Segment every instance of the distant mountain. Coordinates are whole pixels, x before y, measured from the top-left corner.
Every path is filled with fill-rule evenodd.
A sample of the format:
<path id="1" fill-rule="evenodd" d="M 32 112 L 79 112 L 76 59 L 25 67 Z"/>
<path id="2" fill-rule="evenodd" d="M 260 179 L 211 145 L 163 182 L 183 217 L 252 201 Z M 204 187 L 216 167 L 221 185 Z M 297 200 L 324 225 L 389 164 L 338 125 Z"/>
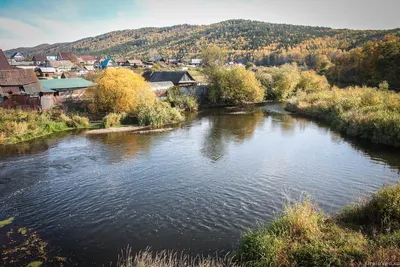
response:
<path id="1" fill-rule="evenodd" d="M 22 47 L 6 51 L 6 55 L 9 56 L 17 51 L 29 57 L 38 54 L 54 55 L 60 51 L 70 51 L 80 54 L 99 56 L 107 56 L 145 59 L 156 56 L 170 58 L 192 58 L 198 56 L 204 47 L 210 44 L 215 44 L 224 48 L 232 59 L 241 59 L 256 60 L 271 54 L 278 54 L 281 58 L 288 54 L 321 53 L 333 53 L 337 51 L 346 51 L 372 40 L 377 40 L 388 34 L 400 35 L 400 29 L 386 30 L 354 30 L 280 24 L 275 24 L 257 21 L 241 20 L 230 20 L 214 24 L 197 26 L 187 24 L 158 28 L 144 28 L 133 30 L 127 30 L 115 31 L 94 37 L 89 37 L 73 42 L 50 44 L 42 44 L 35 47 Z"/>

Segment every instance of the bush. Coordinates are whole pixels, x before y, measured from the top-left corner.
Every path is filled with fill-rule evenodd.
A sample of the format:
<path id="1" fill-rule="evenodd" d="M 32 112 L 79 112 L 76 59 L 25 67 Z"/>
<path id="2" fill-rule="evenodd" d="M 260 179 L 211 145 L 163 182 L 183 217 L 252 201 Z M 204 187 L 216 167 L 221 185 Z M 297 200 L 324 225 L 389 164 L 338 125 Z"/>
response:
<path id="1" fill-rule="evenodd" d="M 170 123 L 176 123 L 182 121 L 183 117 L 180 112 L 176 109 L 171 107 L 168 103 L 158 101 L 154 106 L 148 106 L 141 108 L 137 116 L 140 125 L 148 125 L 152 126 L 157 127 Z"/>
<path id="2" fill-rule="evenodd" d="M 127 113 L 136 114 L 141 107 L 155 104 L 156 97 L 151 88 L 150 84 L 145 81 L 143 77 L 127 69 L 120 69 L 110 68 L 103 72 L 97 83 L 97 87 L 90 88 L 86 94 L 86 98 L 93 102 L 89 105 L 90 110 L 106 112 L 123 113 Z"/>
<path id="3" fill-rule="evenodd" d="M 301 115 L 309 116 L 324 120 L 337 130 L 352 136 L 358 136 L 362 138 L 368 139 L 376 143 L 385 144 L 400 147 L 400 95 L 392 92 L 379 90 L 375 88 L 359 87 L 350 87 L 345 89 L 334 88 L 331 90 L 326 90 L 309 93 L 310 94 L 301 93 L 289 100 L 286 107 L 288 111 L 296 112 Z"/>
<path id="4" fill-rule="evenodd" d="M 252 102 L 259 102 L 263 100 L 264 96 L 264 91 L 260 83 L 256 78 L 254 72 L 248 71 L 241 67 L 234 67 L 230 69 L 218 68 L 214 68 L 208 75 L 211 82 L 209 97 L 212 103 L 217 104 L 237 105 Z"/>
<path id="5" fill-rule="evenodd" d="M 385 186 L 376 193 L 369 199 L 351 206 L 345 207 L 342 213 L 338 216 L 338 220 L 341 222 L 358 226 L 362 226 L 365 228 L 372 228 L 381 232 L 386 232 L 400 231 L 400 184 L 393 186 Z"/>
<path id="6" fill-rule="evenodd" d="M 181 92 L 180 88 L 176 86 L 175 86 L 169 90 L 168 89 L 167 101 L 172 105 L 170 106 L 175 107 L 181 110 L 192 112 L 198 110 L 198 105 L 197 98 L 194 96 L 185 95 L 185 94 Z"/>
<path id="7" fill-rule="evenodd" d="M 365 260 L 367 256 L 366 251 L 368 243 L 362 234 L 341 228 L 331 222 L 329 218 L 323 215 L 310 200 L 306 201 L 286 207 L 282 216 L 274 221 L 268 226 L 249 231 L 243 237 L 238 254 L 240 260 L 253 266 L 349 266 L 354 262 L 360 262 Z"/>
<path id="8" fill-rule="evenodd" d="M 89 122 L 88 118 L 84 117 L 82 117 L 75 115 L 75 117 L 74 115 L 68 123 L 67 121 L 67 126 L 73 128 L 79 129 L 80 128 L 87 128 L 89 126 Z"/>
<path id="9" fill-rule="evenodd" d="M 103 118 L 103 126 L 106 128 L 117 127 L 121 125 L 121 120 L 126 116 L 123 114 L 115 113 L 111 113 L 107 115 Z"/>
<path id="10" fill-rule="evenodd" d="M 59 110 L 53 110 L 46 112 L 42 112 L 19 110 L 10 110 L 0 109 L 0 144 L 9 143 L 14 143 L 32 139 L 38 137 L 50 134 L 52 133 L 66 130 L 70 128 L 88 128 L 89 122 L 87 118 L 76 116 L 70 117 L 64 114 Z"/>

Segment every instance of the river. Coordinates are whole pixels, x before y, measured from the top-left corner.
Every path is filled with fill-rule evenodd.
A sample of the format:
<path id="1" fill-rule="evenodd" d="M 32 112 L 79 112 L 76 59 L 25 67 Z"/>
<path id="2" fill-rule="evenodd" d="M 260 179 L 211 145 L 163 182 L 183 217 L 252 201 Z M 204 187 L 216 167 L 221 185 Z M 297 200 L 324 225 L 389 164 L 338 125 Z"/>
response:
<path id="1" fill-rule="evenodd" d="M 380 188 L 384 184 L 394 183 L 399 180 L 400 158 L 399 150 L 346 138 L 316 122 L 286 114 L 262 111 L 283 111 L 278 104 L 269 104 L 256 113 L 229 115 L 225 109 L 203 112 L 169 132 L 141 135 L 133 133 L 115 133 L 99 135 L 86 135 L 82 133 L 64 133 L 17 145 L 0 148 L 0 220 L 14 216 L 16 226 L 27 226 L 34 229 L 72 263 L 81 266 L 109 266 L 109 262 L 115 262 L 119 251 L 129 245 L 136 251 L 150 247 L 155 250 L 167 249 L 206 254 L 235 249 L 238 245 L 241 232 L 262 222 L 268 221 L 281 212 L 284 202 L 300 200 L 308 194 L 327 212 L 336 212 L 345 205 Z"/>

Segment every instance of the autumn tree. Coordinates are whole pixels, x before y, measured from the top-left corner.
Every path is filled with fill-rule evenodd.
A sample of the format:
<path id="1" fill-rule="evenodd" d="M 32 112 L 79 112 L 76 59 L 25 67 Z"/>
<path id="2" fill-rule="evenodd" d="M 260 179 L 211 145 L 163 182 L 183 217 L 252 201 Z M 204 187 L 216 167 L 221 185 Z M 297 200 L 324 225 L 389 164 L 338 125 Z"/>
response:
<path id="1" fill-rule="evenodd" d="M 219 47 L 215 45 L 210 45 L 212 46 L 208 46 L 205 50 L 204 49 L 201 56 L 202 60 L 202 64 L 204 68 L 211 68 L 223 66 L 226 60 L 226 55 L 224 51 Z"/>
<path id="2" fill-rule="evenodd" d="M 143 77 L 127 69 L 118 69 L 110 68 L 103 72 L 97 83 L 97 87 L 88 90 L 88 97 L 93 101 L 92 105 L 96 111 L 107 112 L 125 113 L 136 114 L 141 107 L 154 105 L 156 98 L 155 94 L 152 92 L 150 84 L 145 81 Z"/>
<path id="3" fill-rule="evenodd" d="M 311 92 L 325 90 L 329 88 L 330 86 L 326 77 L 324 76 L 319 75 L 314 71 L 303 71 L 300 73 L 300 77 L 299 82 L 297 86 L 297 90 L 300 91 Z"/>
<path id="4" fill-rule="evenodd" d="M 210 88 L 210 99 L 213 103 L 230 104 L 234 105 L 243 104 L 247 102 L 261 102 L 264 98 L 264 91 L 260 83 L 256 78 L 254 72 L 245 70 L 244 68 L 236 66 L 230 69 L 220 68 L 214 68 L 214 72 L 210 75 L 212 82 Z"/>

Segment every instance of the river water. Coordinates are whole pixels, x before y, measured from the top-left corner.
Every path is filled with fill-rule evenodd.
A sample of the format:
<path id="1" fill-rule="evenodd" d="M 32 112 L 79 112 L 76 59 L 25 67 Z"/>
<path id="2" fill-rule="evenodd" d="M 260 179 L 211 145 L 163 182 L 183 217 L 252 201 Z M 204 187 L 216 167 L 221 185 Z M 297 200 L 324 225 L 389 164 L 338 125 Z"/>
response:
<path id="1" fill-rule="evenodd" d="M 400 154 L 398 150 L 346 138 L 313 121 L 286 114 L 262 111 L 283 111 L 278 104 L 269 104 L 253 114 L 226 115 L 227 109 L 203 112 L 169 132 L 141 135 L 133 133 L 116 133 L 90 136 L 83 133 L 65 133 L 22 144 L 0 148 L 0 220 L 14 216 L 16 226 L 27 226 L 34 229 L 52 246 L 57 247 L 70 262 L 80 266 L 108 266 L 111 261 L 115 262 L 119 251 L 129 244 L 134 252 L 149 247 L 155 250 L 168 249 L 183 250 L 191 254 L 207 254 L 235 249 L 238 245 L 241 232 L 262 222 L 269 221 L 281 211 L 284 203 L 301 199 L 308 194 L 327 212 L 336 212 L 345 205 L 376 190 L 384 184 L 394 183 L 399 180 Z"/>

